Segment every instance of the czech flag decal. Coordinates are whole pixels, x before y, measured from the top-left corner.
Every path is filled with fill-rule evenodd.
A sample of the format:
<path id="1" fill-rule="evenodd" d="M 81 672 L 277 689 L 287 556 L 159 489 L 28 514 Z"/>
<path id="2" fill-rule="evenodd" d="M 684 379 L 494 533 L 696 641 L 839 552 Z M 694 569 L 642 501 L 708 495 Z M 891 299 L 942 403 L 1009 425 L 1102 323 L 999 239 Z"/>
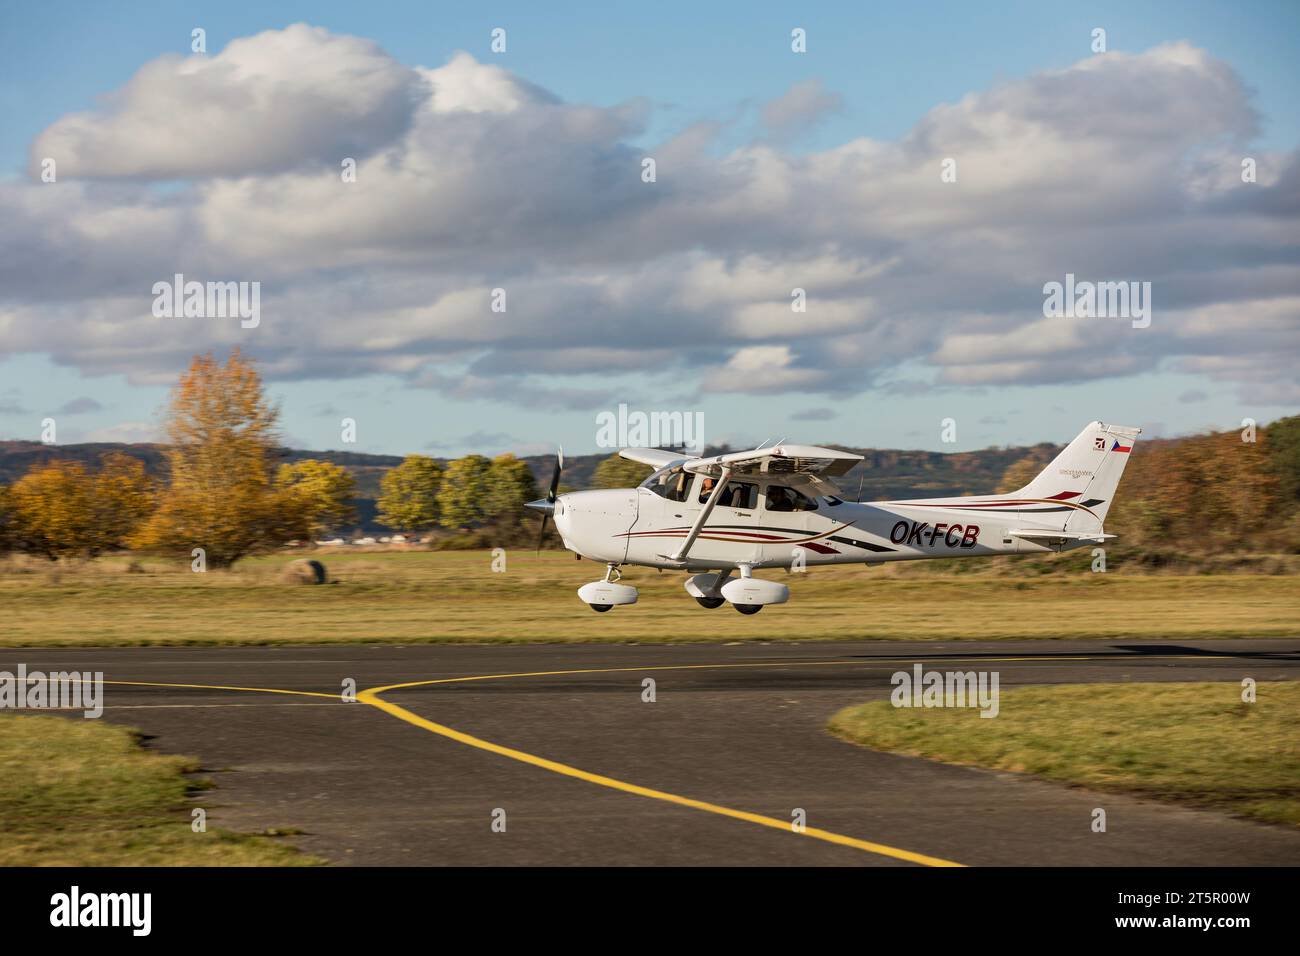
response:
<path id="1" fill-rule="evenodd" d="M 1111 451 L 1116 452 L 1127 453 L 1131 451 L 1131 446 L 1127 446 L 1121 445 L 1117 439 L 1112 446 Z"/>

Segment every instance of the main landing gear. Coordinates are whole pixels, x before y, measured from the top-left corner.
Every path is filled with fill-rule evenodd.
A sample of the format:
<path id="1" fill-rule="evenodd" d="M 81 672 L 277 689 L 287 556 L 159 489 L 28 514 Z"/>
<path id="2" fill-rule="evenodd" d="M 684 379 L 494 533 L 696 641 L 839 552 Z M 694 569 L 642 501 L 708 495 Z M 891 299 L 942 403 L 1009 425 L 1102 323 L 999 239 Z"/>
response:
<path id="1" fill-rule="evenodd" d="M 621 579 L 621 573 L 617 564 L 609 563 L 603 580 L 587 584 L 578 590 L 579 598 L 590 605 L 594 611 L 603 613 L 608 611 L 617 605 L 627 605 L 636 603 L 638 595 L 636 588 L 618 583 Z"/>
<path id="2" fill-rule="evenodd" d="M 729 601 L 740 614 L 751 615 L 757 613 L 764 605 L 783 603 L 789 599 L 789 589 L 784 584 L 752 578 L 752 568 L 747 565 L 740 565 L 740 578 L 732 578 L 729 572 L 711 572 L 692 575 L 685 582 L 685 588 L 703 608 L 714 609 Z"/>

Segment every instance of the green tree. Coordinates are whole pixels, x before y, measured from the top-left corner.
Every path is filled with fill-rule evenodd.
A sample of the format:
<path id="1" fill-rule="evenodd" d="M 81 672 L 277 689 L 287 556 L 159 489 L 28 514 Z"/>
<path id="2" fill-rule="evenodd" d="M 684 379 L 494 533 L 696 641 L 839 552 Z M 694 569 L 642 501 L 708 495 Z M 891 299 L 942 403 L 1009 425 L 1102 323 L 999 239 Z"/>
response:
<path id="1" fill-rule="evenodd" d="M 536 499 L 539 495 L 532 472 L 526 463 L 511 454 L 503 454 L 492 460 L 488 473 L 484 510 L 489 517 L 510 522 L 520 517 L 525 503 Z"/>
<path id="2" fill-rule="evenodd" d="M 1275 421 L 1264 428 L 1264 441 L 1271 463 L 1272 468 L 1278 479 L 1279 496 L 1290 506 L 1300 502 L 1300 416 L 1292 416 Z"/>
<path id="3" fill-rule="evenodd" d="M 1007 467 L 994 492 L 996 494 L 1006 494 L 1018 491 L 1026 486 L 1043 470 L 1047 463 L 1040 454 L 1030 454 L 1017 460 Z"/>
<path id="4" fill-rule="evenodd" d="M 597 466 L 593 479 L 595 487 L 603 489 L 636 487 L 652 473 L 652 469 L 648 466 L 622 457 L 616 453 L 606 458 Z"/>
<path id="5" fill-rule="evenodd" d="M 356 492 L 356 480 L 344 467 L 331 462 L 312 459 L 307 459 L 294 463 L 281 465 L 276 476 L 276 488 L 285 498 L 285 512 L 297 523 L 295 538 L 308 538 L 323 534 L 355 520 L 356 514 L 352 502 Z"/>
<path id="6" fill-rule="evenodd" d="M 443 481 L 443 469 L 434 459 L 420 455 L 410 455 L 399 465 L 389 470 L 381 479 L 377 521 L 387 527 L 404 532 L 428 531 L 437 524 L 439 515 L 439 494 Z"/>
<path id="7" fill-rule="evenodd" d="M 447 466 L 442 487 L 438 496 L 439 522 L 443 527 L 455 529 L 479 525 L 489 518 L 488 499 L 492 461 L 483 455 L 471 454 L 450 462 Z"/>
<path id="8" fill-rule="evenodd" d="M 14 515 L 9 487 L 5 485 L 0 485 L 0 556 L 17 548 L 16 520 Z"/>

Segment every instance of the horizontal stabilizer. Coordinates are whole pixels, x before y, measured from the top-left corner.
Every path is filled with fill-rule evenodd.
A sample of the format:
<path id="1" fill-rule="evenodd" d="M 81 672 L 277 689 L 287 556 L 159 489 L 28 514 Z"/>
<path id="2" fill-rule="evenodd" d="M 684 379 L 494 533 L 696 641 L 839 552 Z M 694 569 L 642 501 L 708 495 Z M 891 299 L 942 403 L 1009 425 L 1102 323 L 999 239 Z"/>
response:
<path id="1" fill-rule="evenodd" d="M 1050 530 L 1010 530 L 1009 535 L 1039 543 L 1066 543 L 1078 541 L 1095 542 L 1099 543 L 1118 537 L 1113 534 L 1077 532 Z"/>

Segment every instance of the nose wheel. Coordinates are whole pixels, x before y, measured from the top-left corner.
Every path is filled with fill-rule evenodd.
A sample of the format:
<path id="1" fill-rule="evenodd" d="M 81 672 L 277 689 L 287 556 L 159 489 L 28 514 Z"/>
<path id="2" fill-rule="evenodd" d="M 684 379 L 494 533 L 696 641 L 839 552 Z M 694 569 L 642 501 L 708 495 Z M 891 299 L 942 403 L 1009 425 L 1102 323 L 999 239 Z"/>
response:
<path id="1" fill-rule="evenodd" d="M 637 602 L 637 589 L 620 583 L 621 573 L 617 565 L 610 562 L 603 580 L 585 585 L 577 591 L 580 599 L 589 605 L 593 611 L 600 613 L 609 612 L 614 606 L 633 604 Z"/>

